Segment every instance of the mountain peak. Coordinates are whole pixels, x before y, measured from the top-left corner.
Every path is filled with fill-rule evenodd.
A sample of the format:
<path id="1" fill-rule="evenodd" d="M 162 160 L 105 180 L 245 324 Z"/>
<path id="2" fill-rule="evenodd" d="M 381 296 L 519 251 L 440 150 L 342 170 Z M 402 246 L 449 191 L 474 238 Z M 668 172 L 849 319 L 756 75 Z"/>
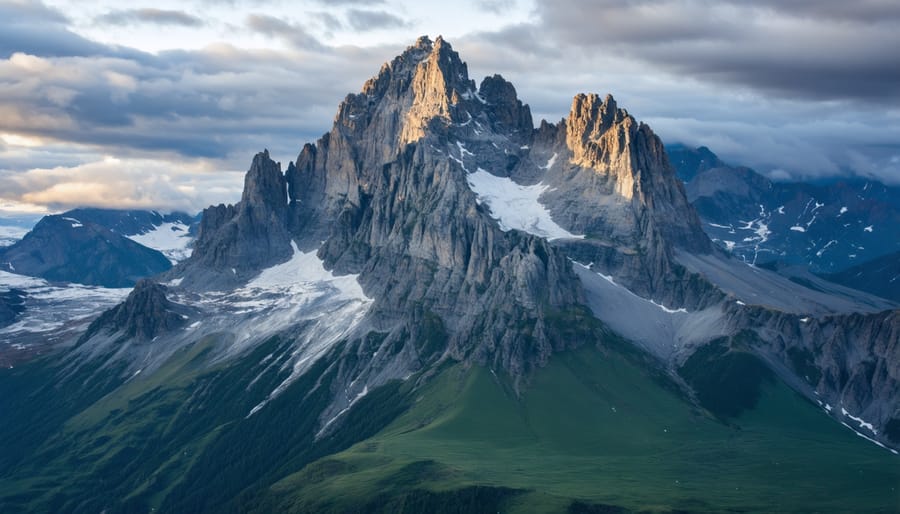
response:
<path id="1" fill-rule="evenodd" d="M 413 46 L 410 47 L 410 49 L 414 48 L 424 50 L 430 52 L 433 44 L 431 40 L 428 35 L 421 35 L 416 41 Z"/>

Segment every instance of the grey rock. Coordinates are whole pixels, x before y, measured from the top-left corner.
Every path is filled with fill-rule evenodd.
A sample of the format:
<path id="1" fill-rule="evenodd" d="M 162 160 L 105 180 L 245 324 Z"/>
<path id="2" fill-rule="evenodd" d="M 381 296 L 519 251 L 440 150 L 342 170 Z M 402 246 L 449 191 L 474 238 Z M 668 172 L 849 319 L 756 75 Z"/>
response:
<path id="1" fill-rule="evenodd" d="M 149 341 L 160 335 L 176 330 L 184 326 L 187 317 L 183 308 L 169 301 L 166 297 L 166 287 L 149 279 L 140 280 L 123 303 L 107 311 L 93 321 L 82 339 L 84 341 L 101 331 L 112 332 L 119 332 L 128 337 L 132 337 L 139 341 Z"/>
<path id="2" fill-rule="evenodd" d="M 287 225 L 288 206 L 287 201 L 287 184 L 279 163 L 270 160 L 268 150 L 256 155 L 246 176 L 244 190 L 241 201 L 234 206 L 221 205 L 204 210 L 194 251 L 190 259 L 172 274 L 187 274 L 188 284 L 205 282 L 200 276 L 207 277 L 209 272 L 225 275 L 245 276 L 272 264 L 286 260 L 292 253 Z"/>

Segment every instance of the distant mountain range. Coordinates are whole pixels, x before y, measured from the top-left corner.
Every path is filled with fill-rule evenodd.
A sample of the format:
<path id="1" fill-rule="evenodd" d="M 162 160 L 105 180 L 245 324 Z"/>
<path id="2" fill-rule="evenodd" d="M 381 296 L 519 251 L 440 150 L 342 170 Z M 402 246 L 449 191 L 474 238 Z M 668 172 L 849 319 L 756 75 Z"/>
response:
<path id="1" fill-rule="evenodd" d="M 855 266 L 833 274 L 822 276 L 828 280 L 877 295 L 881 297 L 890 299 L 896 302 L 900 302 L 900 251 L 876 258 L 871 261 Z"/>
<path id="2" fill-rule="evenodd" d="M 758 264 L 773 262 L 790 265 L 805 265 L 814 273 L 834 273 L 900 250 L 900 187 L 890 187 L 874 181 L 846 180 L 823 184 L 773 182 L 749 168 L 729 165 L 723 162 L 706 147 L 694 149 L 675 144 L 667 148 L 671 162 L 684 182 L 688 197 L 703 221 L 704 229 L 715 243 L 747 262 Z"/>

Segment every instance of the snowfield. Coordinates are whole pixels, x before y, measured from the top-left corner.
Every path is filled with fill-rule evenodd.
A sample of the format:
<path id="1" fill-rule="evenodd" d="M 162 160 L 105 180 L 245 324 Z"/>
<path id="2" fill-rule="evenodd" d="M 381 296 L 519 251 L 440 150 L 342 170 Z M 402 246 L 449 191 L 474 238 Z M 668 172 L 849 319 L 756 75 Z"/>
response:
<path id="1" fill-rule="evenodd" d="M 192 249 L 190 248 L 193 238 L 188 234 L 189 227 L 183 223 L 177 222 L 168 222 L 160 225 L 154 229 L 143 234 L 132 235 L 126 237 L 140 244 L 159 251 L 165 255 L 174 264 L 190 257 Z"/>
<path id="2" fill-rule="evenodd" d="M 75 284 L 52 284 L 43 279 L 31 277 L 0 271 L 0 292 L 18 288 L 27 294 L 25 301 L 25 312 L 11 325 L 0 330 L 0 344 L 10 344 L 22 341 L 23 336 L 54 331 L 73 324 L 78 325 L 83 324 L 101 312 L 112 307 L 125 299 L 130 292 L 131 288 L 108 288 Z"/>
<path id="3" fill-rule="evenodd" d="M 549 211 L 540 203 L 539 198 L 550 186 L 541 183 L 529 186 L 520 185 L 506 177 L 498 177 L 479 167 L 476 172 L 467 174 L 468 184 L 480 201 L 486 204 L 491 212 L 491 216 L 499 222 L 501 230 L 506 231 L 517 229 L 550 240 L 565 238 L 584 238 L 584 235 L 576 235 L 566 230 L 553 221 Z"/>

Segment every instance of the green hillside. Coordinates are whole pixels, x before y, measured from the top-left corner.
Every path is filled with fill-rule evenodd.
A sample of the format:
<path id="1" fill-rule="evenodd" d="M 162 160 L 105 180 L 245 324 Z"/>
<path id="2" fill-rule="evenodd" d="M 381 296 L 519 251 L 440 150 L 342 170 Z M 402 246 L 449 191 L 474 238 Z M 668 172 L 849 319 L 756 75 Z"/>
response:
<path id="1" fill-rule="evenodd" d="M 618 353 L 584 349 L 555 356 L 548 367 L 540 371 L 520 401 L 489 369 L 452 366 L 416 398 L 414 407 L 376 436 L 319 461 L 273 485 L 265 509 L 293 512 L 415 512 L 419 509 L 436 512 L 496 511 L 511 512 L 623 512 L 627 510 L 666 512 L 900 512 L 900 458 L 854 435 L 780 383 L 764 383 L 757 407 L 724 424 L 690 405 L 660 379 Z"/>
<path id="2" fill-rule="evenodd" d="M 288 342 L 275 339 L 228 365 L 208 367 L 204 357 L 215 340 L 206 340 L 174 356 L 162 370 L 118 384 L 110 370 L 86 369 L 62 381 L 47 361 L 0 372 L 0 407 L 9 415 L 0 420 L 0 512 L 171 512 L 409 512 L 568 512 L 572 513 L 675 512 L 900 512 L 900 458 L 854 435 L 765 372 L 749 352 L 729 349 L 723 340 L 696 354 L 681 371 L 712 411 L 695 406 L 675 383 L 629 346 L 612 338 L 602 349 L 592 345 L 553 356 L 518 396 L 505 376 L 482 367 L 448 364 L 429 380 L 416 376 L 372 390 L 347 413 L 339 430 L 317 441 L 318 414 L 327 404 L 336 361 L 327 357 L 254 416 L 246 414 L 282 380 L 286 371 L 263 365 L 265 355 L 285 353 Z M 742 407 L 721 409 L 723 391 Z"/>

